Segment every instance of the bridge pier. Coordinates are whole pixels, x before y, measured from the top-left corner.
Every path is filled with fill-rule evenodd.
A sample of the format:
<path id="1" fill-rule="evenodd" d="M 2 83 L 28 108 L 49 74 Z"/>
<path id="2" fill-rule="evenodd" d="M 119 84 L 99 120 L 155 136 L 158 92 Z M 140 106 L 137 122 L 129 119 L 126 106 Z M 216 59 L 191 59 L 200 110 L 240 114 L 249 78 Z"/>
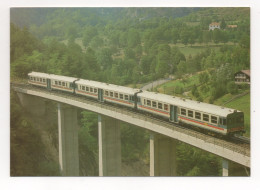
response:
<path id="1" fill-rule="evenodd" d="M 120 127 L 120 121 L 109 117 L 105 116 L 98 115 L 98 127 L 99 149 L 99 176 L 120 176 L 121 174 L 121 148 Z"/>
<path id="2" fill-rule="evenodd" d="M 59 144 L 59 160 L 60 168 L 62 176 L 79 176 L 79 164 L 78 143 L 78 136 L 77 115 L 77 109 L 69 106 L 66 106 L 60 103 L 58 103 L 58 122 Z"/>
<path id="3" fill-rule="evenodd" d="M 172 138 L 157 134 L 152 133 L 150 136 L 150 176 L 176 176 L 177 172 L 176 153 L 176 140 L 172 139 Z"/>
<path id="4" fill-rule="evenodd" d="M 226 176 L 224 177 L 228 176 L 229 172 L 229 161 L 223 158 L 222 161 L 222 176 Z"/>
<path id="5" fill-rule="evenodd" d="M 35 116 L 41 116 L 45 115 L 46 109 L 46 102 L 42 99 L 35 96 L 29 95 L 22 93 L 17 93 L 19 99 L 23 107 L 31 114 Z"/>

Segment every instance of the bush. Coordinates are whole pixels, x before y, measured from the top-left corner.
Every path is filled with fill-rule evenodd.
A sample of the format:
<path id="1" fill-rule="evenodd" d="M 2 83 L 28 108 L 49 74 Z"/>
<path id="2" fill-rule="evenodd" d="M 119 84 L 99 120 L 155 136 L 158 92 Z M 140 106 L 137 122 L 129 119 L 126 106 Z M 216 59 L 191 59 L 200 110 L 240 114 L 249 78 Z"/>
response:
<path id="1" fill-rule="evenodd" d="M 228 83 L 227 86 L 227 91 L 232 94 L 234 94 L 238 92 L 238 88 L 236 84 L 232 81 Z"/>

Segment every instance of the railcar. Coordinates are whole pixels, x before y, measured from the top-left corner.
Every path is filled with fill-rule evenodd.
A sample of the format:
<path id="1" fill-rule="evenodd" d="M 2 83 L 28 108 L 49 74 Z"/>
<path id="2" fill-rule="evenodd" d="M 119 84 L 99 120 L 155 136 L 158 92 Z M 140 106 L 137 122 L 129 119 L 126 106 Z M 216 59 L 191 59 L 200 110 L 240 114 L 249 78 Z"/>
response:
<path id="1" fill-rule="evenodd" d="M 47 88 L 50 86 L 50 75 L 45 73 L 33 72 L 32 72 L 28 74 L 28 83 L 34 85 Z"/>
<path id="2" fill-rule="evenodd" d="M 56 75 L 50 74 L 49 76 L 50 84 L 49 89 L 54 90 L 59 90 L 68 92 L 73 93 L 75 93 L 75 81 L 80 80 L 78 79 L 73 77 L 69 77 Z"/>
<path id="3" fill-rule="evenodd" d="M 148 113 L 170 120 L 171 122 L 183 125 L 194 126 L 209 131 L 224 135 L 244 132 L 244 116 L 243 112 L 236 110 L 205 103 L 181 98 L 173 96 L 151 92 L 110 84 L 94 81 L 56 75 L 36 72 L 32 72 L 28 74 L 28 82 L 33 85 L 42 87 L 53 90 L 63 91 L 93 98 L 101 102 L 113 103 L 118 105 L 132 108 L 136 110 Z"/>
<path id="4" fill-rule="evenodd" d="M 135 101 L 136 95 L 139 91 L 138 89 L 134 89 L 127 87 L 119 86 L 111 84 L 103 83 L 89 80 L 85 80 L 81 79 L 75 82 L 76 85 L 75 88 L 75 93 L 78 94 L 90 97 L 96 99 L 101 102 L 107 102 L 121 105 L 134 108 L 135 106 Z"/>
<path id="5" fill-rule="evenodd" d="M 224 135 L 235 133 L 239 133 L 244 131 L 244 116 L 242 112 L 232 109 L 214 105 L 196 101 L 181 98 L 152 92 L 145 91 L 137 95 L 140 97 L 140 105 L 138 105 L 138 109 L 147 112 L 169 119 L 172 122 L 180 124 L 185 125 L 195 126 L 203 129 Z"/>

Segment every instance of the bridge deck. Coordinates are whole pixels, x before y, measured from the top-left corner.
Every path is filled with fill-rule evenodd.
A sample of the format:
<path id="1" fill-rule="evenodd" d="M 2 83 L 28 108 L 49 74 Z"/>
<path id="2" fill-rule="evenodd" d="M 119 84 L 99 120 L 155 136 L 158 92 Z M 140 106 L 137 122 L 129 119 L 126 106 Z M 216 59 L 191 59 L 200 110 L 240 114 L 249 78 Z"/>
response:
<path id="1" fill-rule="evenodd" d="M 185 128 L 181 128 L 178 126 L 168 122 L 157 119 L 147 115 L 130 110 L 94 101 L 86 98 L 68 94 L 62 93 L 55 91 L 50 91 L 43 89 L 33 87 L 26 85 L 12 85 L 13 89 L 18 92 L 36 96 L 55 101 L 71 105 L 80 108 L 88 110 L 104 115 L 141 127 L 150 130 L 170 137 L 191 145 L 233 161 L 250 168 L 250 145 L 243 143 L 237 143 L 231 142 L 221 139 L 210 136 Z"/>

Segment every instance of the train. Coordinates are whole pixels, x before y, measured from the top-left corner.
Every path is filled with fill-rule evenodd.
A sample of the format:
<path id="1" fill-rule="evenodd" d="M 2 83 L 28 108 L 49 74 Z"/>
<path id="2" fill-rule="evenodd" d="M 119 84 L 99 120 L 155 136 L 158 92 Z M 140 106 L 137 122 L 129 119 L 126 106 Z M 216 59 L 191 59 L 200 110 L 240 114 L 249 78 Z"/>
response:
<path id="1" fill-rule="evenodd" d="M 144 112 L 148 114 L 151 114 L 162 119 L 166 119 L 173 123 L 188 127 L 195 128 L 213 134 L 218 134 L 222 136 L 230 136 L 236 134 L 240 134 L 245 132 L 244 121 L 244 113 L 238 110 L 192 100 L 144 90 L 111 84 L 96 81 L 88 80 L 72 77 L 36 72 L 28 73 L 28 82 L 30 85 L 42 87 L 51 90 L 61 91 L 94 99 L 97 101 L 104 103 L 110 103 L 129 108 L 139 112 Z"/>

